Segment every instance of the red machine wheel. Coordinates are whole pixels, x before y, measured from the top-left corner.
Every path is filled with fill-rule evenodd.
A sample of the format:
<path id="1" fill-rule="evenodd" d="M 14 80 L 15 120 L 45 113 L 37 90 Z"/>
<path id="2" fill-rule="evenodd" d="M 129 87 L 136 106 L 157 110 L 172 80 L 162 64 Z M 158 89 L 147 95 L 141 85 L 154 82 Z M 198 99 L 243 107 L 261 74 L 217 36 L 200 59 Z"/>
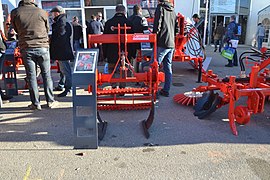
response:
<path id="1" fill-rule="evenodd" d="M 250 112 L 249 112 L 247 107 L 243 106 L 237 106 L 235 109 L 234 113 L 235 115 L 236 122 L 241 125 L 247 124 L 250 120 Z"/>

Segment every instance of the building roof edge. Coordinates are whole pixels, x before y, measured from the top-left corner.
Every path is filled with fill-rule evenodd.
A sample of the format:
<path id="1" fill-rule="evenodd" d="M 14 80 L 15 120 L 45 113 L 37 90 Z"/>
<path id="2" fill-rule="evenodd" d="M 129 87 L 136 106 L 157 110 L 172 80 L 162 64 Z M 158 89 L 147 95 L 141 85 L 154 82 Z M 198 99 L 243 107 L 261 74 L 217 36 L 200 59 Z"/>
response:
<path id="1" fill-rule="evenodd" d="M 268 8 L 270 8 L 270 5 L 267 6 L 259 11 L 258 11 L 257 15 L 261 14 L 260 13 Z"/>

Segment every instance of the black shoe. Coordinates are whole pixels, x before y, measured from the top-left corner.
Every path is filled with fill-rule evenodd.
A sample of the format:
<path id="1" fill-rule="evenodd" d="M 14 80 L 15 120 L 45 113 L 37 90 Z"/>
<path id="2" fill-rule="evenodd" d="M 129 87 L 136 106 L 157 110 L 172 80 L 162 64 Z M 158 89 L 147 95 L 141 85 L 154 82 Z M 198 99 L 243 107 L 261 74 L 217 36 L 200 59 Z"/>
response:
<path id="1" fill-rule="evenodd" d="M 59 96 L 57 97 L 66 97 L 66 96 L 71 94 L 71 91 L 70 90 L 66 90 L 61 93 L 57 95 Z"/>
<path id="2" fill-rule="evenodd" d="M 65 89 L 62 87 L 58 86 L 54 88 L 54 91 L 63 91 Z"/>
<path id="3" fill-rule="evenodd" d="M 7 101 L 13 98 L 13 96 L 3 95 L 1 95 L 1 99 L 4 101 Z"/>
<path id="4" fill-rule="evenodd" d="M 238 66 L 238 64 L 233 64 L 233 66 Z"/>
<path id="5" fill-rule="evenodd" d="M 216 49 L 213 51 L 216 52 L 218 50 Z"/>
<path id="6" fill-rule="evenodd" d="M 165 91 L 162 89 L 161 89 L 159 93 L 159 95 L 166 97 L 169 97 L 169 92 Z"/>
<path id="7" fill-rule="evenodd" d="M 225 67 L 233 67 L 233 65 L 232 64 L 229 64 L 225 65 Z"/>

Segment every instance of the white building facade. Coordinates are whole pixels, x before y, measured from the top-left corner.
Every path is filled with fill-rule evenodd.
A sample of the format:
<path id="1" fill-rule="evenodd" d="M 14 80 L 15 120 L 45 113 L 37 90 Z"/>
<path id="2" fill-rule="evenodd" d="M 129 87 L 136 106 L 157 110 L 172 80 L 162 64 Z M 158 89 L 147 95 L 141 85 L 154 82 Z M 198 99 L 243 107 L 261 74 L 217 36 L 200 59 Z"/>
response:
<path id="1" fill-rule="evenodd" d="M 262 22 L 262 19 L 259 19 L 259 11 L 260 11 L 270 5 L 270 0 L 260 0 L 262 1 L 256 0 L 251 0 L 250 14 L 248 20 L 246 40 L 246 44 L 249 45 L 251 45 L 253 40 L 255 37 L 257 29 L 257 24 L 260 22 Z M 262 17 L 266 18 L 267 16 L 270 20 L 269 8 L 268 11 L 268 13 L 265 13 L 263 17 L 263 13 L 266 11 L 262 12 L 261 13 L 261 17 Z"/>

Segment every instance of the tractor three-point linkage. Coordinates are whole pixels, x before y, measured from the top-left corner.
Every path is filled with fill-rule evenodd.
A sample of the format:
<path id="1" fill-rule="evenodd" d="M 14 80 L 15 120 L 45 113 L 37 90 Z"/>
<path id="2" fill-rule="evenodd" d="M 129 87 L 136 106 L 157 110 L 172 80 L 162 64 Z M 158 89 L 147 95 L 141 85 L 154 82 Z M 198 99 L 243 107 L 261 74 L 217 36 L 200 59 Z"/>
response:
<path id="1" fill-rule="evenodd" d="M 154 119 L 154 105 L 157 99 L 157 93 L 161 82 L 164 82 L 164 74 L 160 72 L 156 58 L 157 47 L 155 34 L 128 34 L 127 30 L 131 28 L 126 26 L 122 27 L 119 25 L 116 27 L 111 27 L 118 33 L 116 34 L 88 35 L 88 44 L 90 48 L 93 43 L 112 44 L 118 44 L 118 54 L 118 59 L 111 73 L 105 73 L 97 72 L 97 110 L 128 110 L 151 109 L 149 116 L 146 120 L 142 122 L 144 132 L 146 137 L 149 138 L 149 134 L 148 130 L 152 124 Z M 132 43 L 153 43 L 154 61 L 148 69 L 147 71 L 141 72 L 135 72 L 134 68 L 128 56 L 128 44 Z M 127 85 L 124 87 L 119 85 L 119 87 L 107 86 L 107 84 L 121 83 Z M 99 121 L 102 122 L 98 112 Z"/>

